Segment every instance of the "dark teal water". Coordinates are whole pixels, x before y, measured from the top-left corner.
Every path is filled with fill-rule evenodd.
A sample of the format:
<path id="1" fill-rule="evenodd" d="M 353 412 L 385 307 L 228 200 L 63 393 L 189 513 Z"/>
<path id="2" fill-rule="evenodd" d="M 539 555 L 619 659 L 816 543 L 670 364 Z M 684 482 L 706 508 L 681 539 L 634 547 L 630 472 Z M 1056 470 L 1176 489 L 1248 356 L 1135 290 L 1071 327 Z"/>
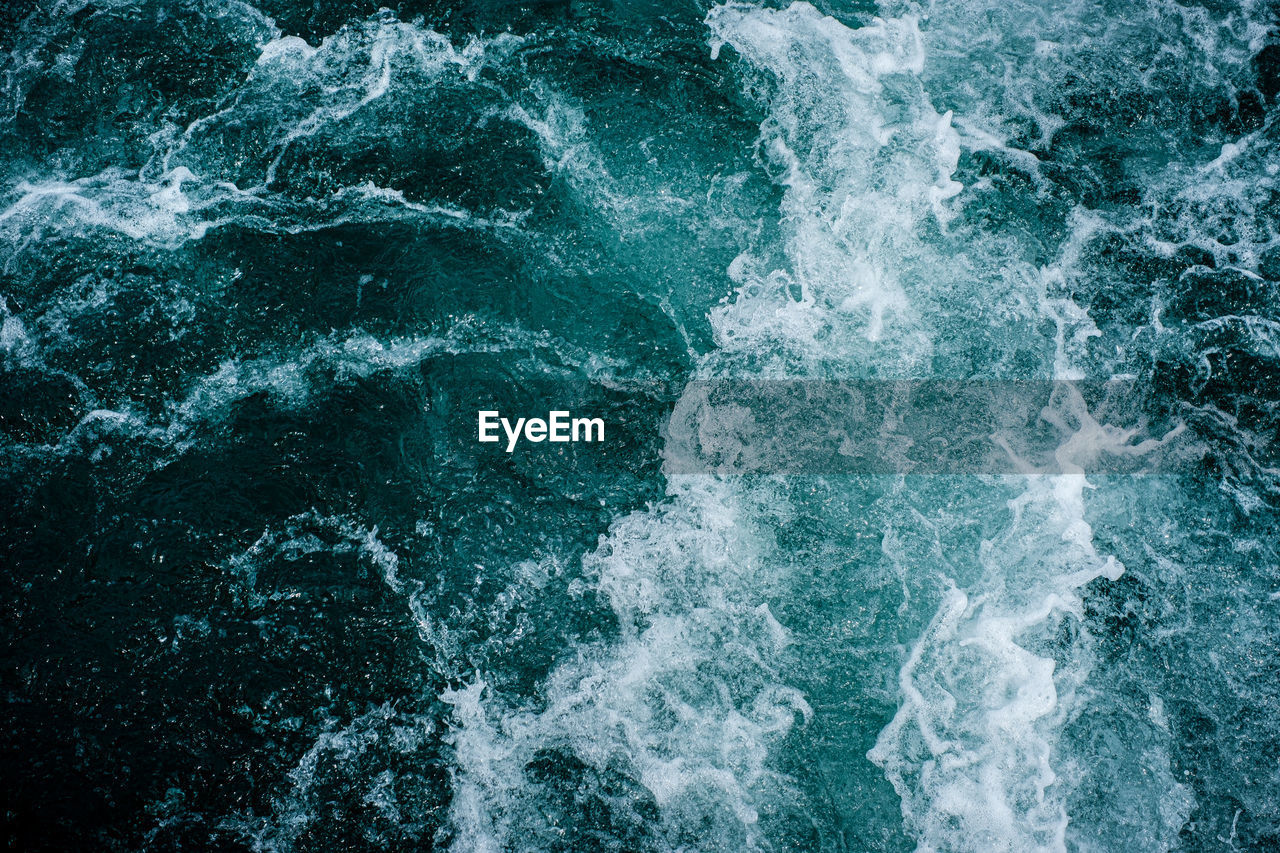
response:
<path id="1" fill-rule="evenodd" d="M 1184 851 L 1280 849 L 1280 407 L 1280 10 L 1268 2 L 634 3 L 400 3 L 36 0 L 0 10 L 0 540 L 4 638 L 0 776 L 9 850 L 894 851 Z M 870 425 L 865 399 L 832 410 L 833 381 L 1006 383 L 1035 417 L 962 438 L 1005 453 L 1007 468 L 910 469 L 892 451 L 922 458 L 938 438 L 874 408 L 886 456 L 868 468 L 769 467 L 784 455 L 755 437 L 761 424 L 819 424 L 838 443 Z M 604 444 L 503 448 L 474 441 L 479 408 L 532 417 L 560 407 L 606 419 Z M 754 410 L 708 398 L 705 389 L 779 380 L 825 383 L 826 396 L 765 395 Z M 1073 380 L 1120 382 L 1140 392 L 1109 406 L 1073 389 Z M 1052 471 L 1018 455 L 1030 435 L 1052 438 Z M 1120 470 L 1159 457 L 1148 477 Z M 685 465 L 692 445 L 717 464 Z"/>

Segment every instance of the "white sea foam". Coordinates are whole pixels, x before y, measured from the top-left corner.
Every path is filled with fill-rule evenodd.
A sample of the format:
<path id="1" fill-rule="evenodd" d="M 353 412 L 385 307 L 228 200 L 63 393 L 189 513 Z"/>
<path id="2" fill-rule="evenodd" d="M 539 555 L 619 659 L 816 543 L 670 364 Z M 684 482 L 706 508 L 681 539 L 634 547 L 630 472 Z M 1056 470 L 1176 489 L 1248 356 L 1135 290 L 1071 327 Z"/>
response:
<path id="1" fill-rule="evenodd" d="M 739 481 L 674 477 L 670 497 L 660 507 L 622 519 L 585 563 L 611 604 L 623 632 L 616 646 L 578 650 L 546 683 L 547 707 L 531 711 L 509 706 L 479 679 L 445 697 L 455 709 L 457 849 L 539 848 L 547 807 L 522 771 L 545 749 L 567 753 L 598 773 L 620 767 L 658 807 L 659 826 L 673 838 L 699 814 L 716 816 L 696 843 L 708 849 L 768 849 L 772 838 L 757 816 L 796 797 L 797 784 L 772 770 L 771 748 L 808 710 L 802 695 L 778 671 L 786 630 L 768 615 L 767 600 L 786 589 L 786 573 L 768 546 L 770 523 Z M 739 293 L 712 318 L 720 348 L 699 367 L 704 376 L 732 375 L 746 361 L 756 371 L 826 375 L 833 362 L 850 371 L 908 375 L 927 368 L 935 348 L 934 317 L 924 317 L 960 292 L 974 265 L 945 240 L 960 143 L 949 116 L 935 112 L 919 83 L 926 63 L 918 20 L 910 15 L 851 29 L 799 2 L 782 11 L 735 4 L 718 7 L 708 15 L 713 51 L 732 46 L 767 110 L 759 142 L 761 162 L 784 188 L 782 268 L 764 248 L 741 255 L 729 269 Z M 975 556 L 982 576 L 950 590 L 902 669 L 902 706 L 870 754 L 898 791 L 908 827 L 922 849 L 1061 850 L 1068 825 L 1063 795 L 1050 760 L 1058 728 L 1070 709 L 1064 698 L 1088 669 L 1088 643 L 1077 641 L 1059 653 L 1072 663 L 1065 677 L 1034 643 L 1048 629 L 1080 614 L 1079 589 L 1096 578 L 1116 578 L 1123 568 L 1096 550 L 1084 514 L 1084 462 L 1129 438 L 1095 423 L 1076 400 L 1065 400 L 1059 463 L 1073 474 L 1028 476 L 1004 530 Z M 1060 379 L 1075 375 L 1074 359 L 1097 331 L 1087 313 L 1054 287 L 1060 267 L 1032 268 L 1015 252 L 1012 275 L 997 273 L 1010 322 L 1027 330 L 1049 318 L 1058 330 L 1042 363 Z M 736 697 L 705 667 L 718 658 L 737 669 L 735 679 L 761 684 L 754 698 Z M 980 251 L 999 259 L 1009 242 L 998 238 Z M 981 329 L 983 319 L 945 319 L 958 329 Z M 686 690 L 721 696 L 710 704 L 687 701 Z M 744 704 L 766 712 L 742 722 Z M 929 574 L 934 566 L 904 569 Z"/>
<path id="2" fill-rule="evenodd" d="M 431 222 L 442 227 L 486 229 L 515 227 L 524 219 L 524 213 L 499 211 L 493 216 L 479 216 L 452 205 L 409 201 L 401 191 L 367 182 L 341 188 L 325 198 L 296 200 L 274 196 L 259 190 L 243 190 L 226 181 L 210 181 L 199 178 L 185 166 L 177 166 L 153 180 L 115 167 L 90 177 L 66 181 L 55 179 L 17 184 L 13 192 L 16 197 L 0 214 L 0 235 L 12 248 L 4 265 L 9 268 L 22 253 L 50 233 L 90 234 L 105 231 L 162 248 L 175 248 L 187 242 L 200 240 L 211 231 L 231 224 L 272 233 L 294 234 L 328 229 L 346 224 L 406 221 Z"/>
<path id="3" fill-rule="evenodd" d="M 365 181 L 317 197 L 277 191 L 274 185 L 285 157 L 300 143 L 359 121 L 358 111 L 386 97 L 393 87 L 432 86 L 448 82 L 488 90 L 496 86 L 479 75 L 486 65 L 502 62 L 522 41 L 509 33 L 488 39 L 472 38 L 457 46 L 438 32 L 377 15 L 363 25 L 345 28 L 313 48 L 298 37 L 278 35 L 262 41 L 260 56 L 246 78 L 218 111 L 196 119 L 183 129 L 169 124 L 149 136 L 153 154 L 144 168 L 134 171 L 112 167 L 90 176 L 30 175 L 14 184 L 0 213 L 0 237 L 12 248 L 5 265 L 50 233 L 90 233 L 103 230 L 166 249 L 203 238 L 209 231 L 232 224 L 278 233 L 314 231 L 354 222 L 429 221 L 444 227 L 475 228 L 511 227 L 522 220 L 522 211 L 501 211 L 480 215 L 445 203 L 412 201 L 402 190 Z M 245 149 L 266 155 L 258 161 L 227 149 L 228 133 L 257 135 Z"/>
<path id="4" fill-rule="evenodd" d="M 984 548 L 981 578 L 956 580 L 900 671 L 901 707 L 870 753 L 902 796 L 904 816 L 922 850 L 1110 849 L 1122 839 L 1127 849 L 1166 850 L 1174 846 L 1196 803 L 1190 788 L 1172 774 L 1170 729 L 1155 710 L 1134 722 L 1088 681 L 1096 662 L 1079 613 L 1084 584 L 1116 578 L 1120 565 L 1098 551 L 1085 518 L 1088 471 L 1109 453 L 1143 453 L 1152 443 L 1127 444 L 1132 434 L 1096 422 L 1077 400 L 1062 399 L 1045 416 L 1064 431 L 1058 461 L 1078 464 L 1080 471 L 1053 478 L 1030 474 L 1024 494 L 1009 505 L 1014 521 Z M 1254 4 L 1212 9 L 1157 2 L 1126 8 L 1123 23 L 1098 13 L 1096 4 L 884 4 L 883 9 L 927 11 L 926 50 L 925 80 L 936 101 L 958 110 L 963 147 L 995 154 L 1045 188 L 1039 155 L 1065 126 L 1054 111 L 1066 83 L 1107 94 L 1129 107 L 1170 90 L 1170 77 L 1205 101 L 1250 86 L 1250 57 L 1260 48 L 1265 19 Z M 1186 118 L 1169 109 L 1132 132 L 1164 154 L 1126 164 L 1146 203 L 1143 207 L 1069 211 L 1055 262 L 1031 272 L 1030 302 L 1054 330 L 1053 376 L 1068 379 L 1124 363 L 1124 341 L 1107 340 L 1074 292 L 1099 288 L 1093 257 L 1101 236 L 1117 236 L 1169 258 L 1183 246 L 1208 251 L 1218 265 L 1251 274 L 1276 239 L 1264 224 L 1266 134 L 1247 134 L 1202 152 L 1178 150 L 1189 142 L 1183 128 L 1161 127 Z M 1107 724 L 1107 713 L 1121 713 L 1134 741 L 1134 755 L 1111 755 L 1096 767 L 1088 753 L 1095 743 L 1064 741 L 1061 727 L 1080 716 Z M 1178 333 L 1161 325 L 1158 303 L 1153 309 L 1152 330 L 1166 347 Z M 1098 798 L 1119 788 L 1113 815 L 1097 813 Z M 1249 340 L 1265 340 L 1264 324 L 1256 323 Z M 1122 492 L 1131 485 L 1105 482 L 1098 488 Z M 1150 708 L 1161 708 L 1160 696 L 1152 694 Z"/>
<path id="5" fill-rule="evenodd" d="M 774 551 L 769 520 L 786 511 L 777 492 L 711 477 L 671 477 L 667 499 L 657 507 L 621 518 L 584 561 L 586 576 L 607 597 L 622 634 L 615 643 L 580 647 L 554 670 L 539 691 L 546 701 L 530 710 L 491 690 L 482 675 L 442 697 L 454 707 L 454 848 L 459 850 L 546 849 L 558 835 L 561 818 L 552 793 L 529 777 L 529 766 L 547 753 L 599 777 L 616 773 L 633 786 L 609 805 L 615 827 L 643 819 L 645 835 L 672 849 L 771 850 L 778 827 L 763 816 L 785 814 L 804 800 L 798 783 L 777 771 L 772 750 L 813 711 L 782 669 L 789 633 L 773 616 L 768 601 L 787 594 L 785 562 Z M 849 136 L 844 148 L 808 168 L 788 146 L 802 142 L 766 128 L 762 143 L 791 168 L 783 216 L 795 223 L 788 246 L 799 271 L 759 272 L 762 261 L 744 255 L 729 271 L 744 287 L 715 320 L 722 350 L 703 366 L 713 376 L 739 354 L 757 355 L 790 346 L 817 362 L 814 329 L 840 312 L 865 319 L 861 340 L 880 338 L 888 306 L 907 308 L 901 289 L 865 252 L 845 244 L 861 225 L 878 229 L 873 238 L 902 256 L 920 245 L 910 229 L 943 210 L 940 203 L 957 189 L 947 178 L 957 153 L 945 118 L 923 108 L 900 128 L 862 129 L 863 110 L 893 111 L 888 96 L 875 100 L 881 81 L 919 66 L 912 21 L 889 22 L 853 43 L 846 29 L 801 5 L 784 15 L 743 7 L 721 7 L 707 19 L 719 39 L 736 45 L 754 37 L 763 52 L 777 36 L 799 45 L 816 38 L 854 103 L 839 107 L 830 127 Z M 547 119 L 520 118 L 542 138 L 549 167 L 567 169 L 586 197 L 616 216 L 615 194 L 596 170 L 582 176 L 581 167 L 595 162 L 574 112 L 551 100 Z M 881 222 L 851 196 L 819 190 L 819 185 L 870 184 L 885 166 L 892 176 L 878 197 L 888 220 Z M 802 293 L 793 300 L 787 287 L 797 281 Z M 853 287 L 846 280 L 852 271 L 863 275 Z M 807 81 L 814 96 L 825 81 Z M 766 278 L 773 290 L 753 294 Z M 801 110 L 783 96 L 783 109 Z"/>
<path id="6" fill-rule="evenodd" d="M 1078 711 L 1077 696 L 1092 666 L 1090 643 L 1081 626 L 1083 587 L 1098 579 L 1117 580 L 1124 566 L 1098 551 L 1085 516 L 1086 469 L 1106 453 L 1147 453 L 1152 442 L 1130 443 L 1134 433 L 1109 427 L 1093 419 L 1079 394 L 1062 385 L 1063 391 L 1044 415 L 1063 432 L 1056 460 L 1066 473 L 1055 476 L 1028 474 L 1022 493 L 1007 504 L 1012 519 L 997 537 L 984 542 L 980 553 L 981 577 L 960 587 L 954 581 L 926 631 L 919 638 L 898 675 L 904 702 L 867 757 L 882 767 L 902 799 L 904 817 L 921 850 L 1065 850 L 1068 824 L 1066 799 L 1077 779 L 1061 785 L 1053 763 L 1060 726 Z M 1053 658 L 1039 646 L 1065 629 L 1073 641 L 1052 640 Z"/>
<path id="7" fill-rule="evenodd" d="M 1036 157 L 1009 149 L 1006 133 L 978 132 L 986 117 L 979 112 L 965 140 L 933 109 L 920 81 L 941 81 L 923 45 L 968 56 L 970 44 L 930 42 L 914 15 L 872 21 L 853 31 L 800 3 L 778 12 L 734 4 L 712 11 L 713 48 L 726 43 L 764 74 L 768 118 L 762 127 L 761 158 L 783 186 L 787 267 L 780 269 L 744 254 L 729 272 L 741 286 L 736 300 L 716 316 L 722 363 L 733 363 L 733 351 L 798 353 L 783 369 L 807 371 L 832 354 L 854 368 L 910 373 L 949 341 L 983 335 L 983 319 L 955 314 L 964 301 L 976 298 L 1008 317 L 1010 334 L 997 344 L 1014 352 L 1021 339 L 1045 341 L 1038 325 L 1052 322 L 1052 348 L 1039 363 L 1055 379 L 1083 378 L 1090 340 L 1101 334 L 1068 285 L 1091 236 L 1106 224 L 1084 211 L 1076 214 L 1054 265 L 1031 266 L 1013 236 L 981 234 L 977 244 L 961 249 L 947 239 L 953 211 L 943 203 L 961 189 L 951 179 L 962 146 L 1004 152 L 1039 179 Z M 1123 569 L 1114 559 L 1096 551 L 1085 515 L 1085 471 L 1107 453 L 1141 453 L 1151 444 L 1127 445 L 1132 434 L 1095 422 L 1078 396 L 1056 400 L 1045 416 L 1062 430 L 1061 476 L 1028 475 L 1021 495 L 1009 503 L 1011 521 L 978 555 L 982 577 L 950 584 L 928 629 L 919 637 L 901 672 L 902 706 L 867 757 L 883 767 L 902 800 L 905 822 L 922 850 L 1065 850 L 1069 785 L 1060 783 L 1051 761 L 1061 726 L 1077 709 L 1077 687 L 1090 670 L 1090 644 L 1081 627 L 1081 589 L 1096 578 L 1115 580 Z M 1041 139 L 1047 142 L 1059 126 L 1044 112 L 1036 114 Z M 1068 621 L 1072 640 L 1056 646 L 1043 636 Z M 861 319 L 869 347 L 847 336 L 850 319 Z M 990 350 L 980 355 L 999 370 L 1002 353 Z M 1037 56 L 1052 56 L 1052 45 L 1034 45 Z M 1049 650 L 1067 667 L 1058 671 Z"/>
<path id="8" fill-rule="evenodd" d="M 958 140 L 949 115 L 936 113 L 917 81 L 925 60 L 915 17 L 871 21 L 867 26 L 852 30 L 802 2 L 783 10 L 764 10 L 740 4 L 717 6 L 708 15 L 714 55 L 726 44 L 744 58 L 769 109 L 757 147 L 760 160 L 785 190 L 781 213 L 786 236 L 787 267 L 777 268 L 752 252 L 739 257 L 728 271 L 738 287 L 737 299 L 717 310 L 714 319 L 718 342 L 725 350 L 783 354 L 798 350 L 803 361 L 895 363 L 894 373 L 908 373 L 927 363 L 933 343 L 912 296 L 937 258 L 925 237 L 944 226 L 950 215 L 945 202 L 962 189 L 951 179 L 959 154 Z"/>
<path id="9" fill-rule="evenodd" d="M 275 180 L 284 158 L 293 146 L 323 131 L 341 126 L 362 109 L 387 96 L 394 86 L 433 85 L 448 79 L 483 87 L 492 85 L 479 79 L 486 64 L 502 61 L 522 40 L 508 33 L 488 39 L 471 38 L 459 47 L 442 34 L 381 14 L 360 25 L 346 27 L 314 47 L 294 36 L 279 37 L 265 44 L 252 71 L 226 107 L 187 126 L 175 144 L 160 154 L 158 169 L 164 173 L 181 164 L 196 171 L 217 166 L 220 135 L 228 125 L 247 125 L 266 138 L 265 145 L 254 146 L 271 157 L 249 176 L 252 186 L 267 189 Z"/>
<path id="10" fill-rule="evenodd" d="M 812 711 L 777 669 L 789 636 L 765 603 L 777 579 L 768 533 L 753 522 L 753 511 L 731 487 L 702 477 L 673 482 L 665 504 L 619 519 L 584 562 L 587 574 L 606 595 L 620 621 L 621 637 L 613 644 L 580 648 L 552 672 L 541 690 L 546 702 L 535 710 L 508 706 L 479 679 L 442 697 L 454 707 L 455 795 L 452 811 L 457 850 L 541 849 L 551 844 L 556 832 L 555 804 L 528 775 L 529 764 L 549 753 L 578 762 L 597 775 L 617 773 L 634 784 L 609 806 L 618 825 L 651 813 L 643 832 L 673 848 L 715 850 L 769 850 L 769 838 L 760 821 L 765 805 L 773 811 L 793 797 L 793 784 L 769 767 L 769 749 Z"/>
<path id="11" fill-rule="evenodd" d="M 531 332 L 516 325 L 479 322 L 476 318 L 462 317 L 447 331 L 438 335 L 406 336 L 384 339 L 358 331 L 328 335 L 295 352 L 266 353 L 257 358 L 226 360 L 212 373 L 192 382 L 185 396 L 170 406 L 170 429 L 176 435 L 196 424 L 222 417 L 229 405 L 256 394 L 266 393 L 281 410 L 304 410 L 320 387 L 346 383 L 380 373 L 401 371 L 433 357 L 474 353 L 508 353 L 510 366 L 531 365 L 542 371 L 581 375 L 598 382 L 625 387 L 632 372 L 625 361 L 602 354 L 588 352 L 545 332 Z"/>

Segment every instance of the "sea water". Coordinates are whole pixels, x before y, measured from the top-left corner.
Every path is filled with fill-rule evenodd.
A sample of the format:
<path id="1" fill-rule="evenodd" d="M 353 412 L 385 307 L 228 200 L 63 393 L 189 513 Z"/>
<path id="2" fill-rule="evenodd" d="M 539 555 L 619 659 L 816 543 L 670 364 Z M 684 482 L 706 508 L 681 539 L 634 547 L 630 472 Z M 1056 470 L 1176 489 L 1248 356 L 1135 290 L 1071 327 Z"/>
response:
<path id="1" fill-rule="evenodd" d="M 5 835 L 13 849 L 599 851 L 1260 851 L 1280 846 L 1280 469 L 1274 449 L 1280 376 L 1280 9 L 1266 2 L 730 2 L 362 3 L 214 0 L 28 0 L 0 14 L 0 491 L 3 497 Z M 601 423 L 599 443 L 484 442 L 484 413 L 529 419 L 560 411 Z M 924 420 L 940 388 L 990 388 L 993 419 Z M 809 436 L 834 442 L 830 458 L 795 449 Z M 874 460 L 858 455 L 858 427 L 876 433 Z"/>

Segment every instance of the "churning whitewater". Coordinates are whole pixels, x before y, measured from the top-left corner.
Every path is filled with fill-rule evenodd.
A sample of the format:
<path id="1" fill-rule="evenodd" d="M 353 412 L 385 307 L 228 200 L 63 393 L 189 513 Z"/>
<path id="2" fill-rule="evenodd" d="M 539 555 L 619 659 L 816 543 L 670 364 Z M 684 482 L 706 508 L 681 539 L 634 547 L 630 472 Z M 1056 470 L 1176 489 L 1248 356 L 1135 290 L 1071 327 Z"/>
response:
<path id="1" fill-rule="evenodd" d="M 0 13 L 0 479 L 4 592 L 4 834 L 12 849 L 322 851 L 1197 851 L 1280 847 L 1280 458 L 1280 6 L 1260 0 L 1104 2 L 485 2 L 286 0 L 21 0 Z M 974 387 L 994 403 L 943 434 L 923 426 L 941 388 Z M 875 465 L 835 464 L 763 440 L 769 425 L 827 441 L 846 462 L 876 435 Z"/>

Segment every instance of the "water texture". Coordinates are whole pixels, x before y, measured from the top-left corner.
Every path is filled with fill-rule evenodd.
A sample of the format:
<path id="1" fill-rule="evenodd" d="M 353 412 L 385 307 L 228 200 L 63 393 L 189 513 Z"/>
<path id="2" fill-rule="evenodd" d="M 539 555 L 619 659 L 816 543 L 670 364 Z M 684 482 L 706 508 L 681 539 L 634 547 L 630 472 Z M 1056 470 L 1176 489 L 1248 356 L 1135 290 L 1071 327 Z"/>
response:
<path id="1" fill-rule="evenodd" d="M 135 851 L 1199 851 L 1280 849 L 1280 51 L 1280 6 L 1263 0 L 695 2 L 359 0 L 15 0 L 0 10 L 0 545 L 4 637 L 0 777 L 7 849 Z M 505 447 L 475 441 L 478 409 L 528 417 L 559 408 L 604 419 L 604 443 Z"/>

